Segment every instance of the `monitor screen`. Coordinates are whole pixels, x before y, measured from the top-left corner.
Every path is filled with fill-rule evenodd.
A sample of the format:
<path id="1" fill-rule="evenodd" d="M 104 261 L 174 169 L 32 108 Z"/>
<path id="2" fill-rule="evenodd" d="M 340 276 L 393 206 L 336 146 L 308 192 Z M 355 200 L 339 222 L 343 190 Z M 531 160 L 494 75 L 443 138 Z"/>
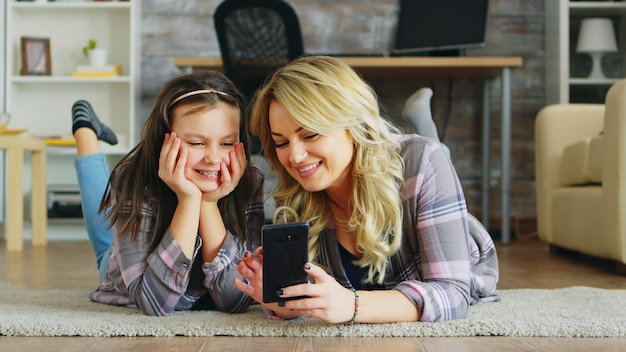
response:
<path id="1" fill-rule="evenodd" d="M 397 29 L 393 54 L 399 55 L 433 51 L 480 48 L 484 46 L 488 12 L 488 0 L 400 0 Z"/>

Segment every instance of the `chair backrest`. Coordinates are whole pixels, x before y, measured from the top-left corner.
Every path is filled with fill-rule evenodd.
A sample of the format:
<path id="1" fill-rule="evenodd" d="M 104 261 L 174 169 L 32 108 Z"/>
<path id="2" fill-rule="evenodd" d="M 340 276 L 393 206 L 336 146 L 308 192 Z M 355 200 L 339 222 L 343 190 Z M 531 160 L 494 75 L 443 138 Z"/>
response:
<path id="1" fill-rule="evenodd" d="M 219 4 L 213 16 L 216 31 L 222 56 L 224 74 L 232 80 L 246 97 L 250 99 L 254 93 L 274 71 L 296 58 L 304 55 L 303 41 L 298 17 L 293 8 L 286 2 L 282 0 L 226 0 Z"/>

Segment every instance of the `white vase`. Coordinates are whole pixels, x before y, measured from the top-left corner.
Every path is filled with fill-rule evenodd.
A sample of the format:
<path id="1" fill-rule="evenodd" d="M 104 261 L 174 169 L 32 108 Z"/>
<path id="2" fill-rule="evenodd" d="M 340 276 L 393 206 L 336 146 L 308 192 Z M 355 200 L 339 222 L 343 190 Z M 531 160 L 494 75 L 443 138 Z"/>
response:
<path id="1" fill-rule="evenodd" d="M 11 118 L 11 114 L 8 112 L 0 112 L 0 132 L 1 132 L 7 127 L 9 123 Z"/>
<path id="2" fill-rule="evenodd" d="M 88 54 L 90 65 L 95 66 L 102 66 L 106 65 L 107 61 L 107 49 L 96 48 L 89 51 Z"/>

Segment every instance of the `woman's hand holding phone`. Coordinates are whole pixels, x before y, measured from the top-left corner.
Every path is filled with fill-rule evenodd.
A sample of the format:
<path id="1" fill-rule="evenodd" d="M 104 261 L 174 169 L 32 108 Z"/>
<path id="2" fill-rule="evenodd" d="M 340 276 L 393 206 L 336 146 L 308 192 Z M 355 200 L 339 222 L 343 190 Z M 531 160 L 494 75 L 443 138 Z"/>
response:
<path id="1" fill-rule="evenodd" d="M 313 264 L 307 263 L 305 266 L 305 271 L 310 279 L 311 283 L 301 284 L 291 286 L 283 288 L 283 294 L 279 296 L 286 299 L 283 306 L 281 302 L 281 309 L 286 310 L 295 316 L 304 316 L 316 318 L 329 323 L 342 323 L 350 321 L 354 315 L 355 303 L 355 296 L 351 290 L 344 287 L 340 284 L 322 268 Z M 287 298 L 306 296 L 306 298 L 290 300 Z"/>
<path id="2" fill-rule="evenodd" d="M 302 316 L 313 317 L 331 323 L 339 323 L 349 321 L 354 313 L 354 294 L 348 289 L 342 286 L 331 276 L 320 267 L 310 263 L 305 263 L 304 270 L 310 279 L 308 283 L 293 285 L 282 288 L 283 294 L 279 296 L 284 301 L 269 303 L 263 303 L 263 252 L 260 247 L 253 256 L 249 251 L 245 252 L 237 267 L 239 272 L 246 281 L 236 278 L 235 285 L 239 290 L 250 296 L 265 307 L 273 311 L 276 315 L 285 319 L 290 319 Z M 288 299 L 305 296 L 307 298 Z"/>

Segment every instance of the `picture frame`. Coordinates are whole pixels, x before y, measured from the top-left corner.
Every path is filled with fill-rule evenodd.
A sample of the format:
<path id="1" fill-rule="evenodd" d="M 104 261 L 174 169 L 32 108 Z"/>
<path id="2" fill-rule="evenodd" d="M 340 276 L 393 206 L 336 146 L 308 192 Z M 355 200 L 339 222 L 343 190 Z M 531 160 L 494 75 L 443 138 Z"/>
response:
<path id="1" fill-rule="evenodd" d="M 22 65 L 20 73 L 22 75 L 51 75 L 50 38 L 25 37 L 21 37 L 21 51 Z"/>

